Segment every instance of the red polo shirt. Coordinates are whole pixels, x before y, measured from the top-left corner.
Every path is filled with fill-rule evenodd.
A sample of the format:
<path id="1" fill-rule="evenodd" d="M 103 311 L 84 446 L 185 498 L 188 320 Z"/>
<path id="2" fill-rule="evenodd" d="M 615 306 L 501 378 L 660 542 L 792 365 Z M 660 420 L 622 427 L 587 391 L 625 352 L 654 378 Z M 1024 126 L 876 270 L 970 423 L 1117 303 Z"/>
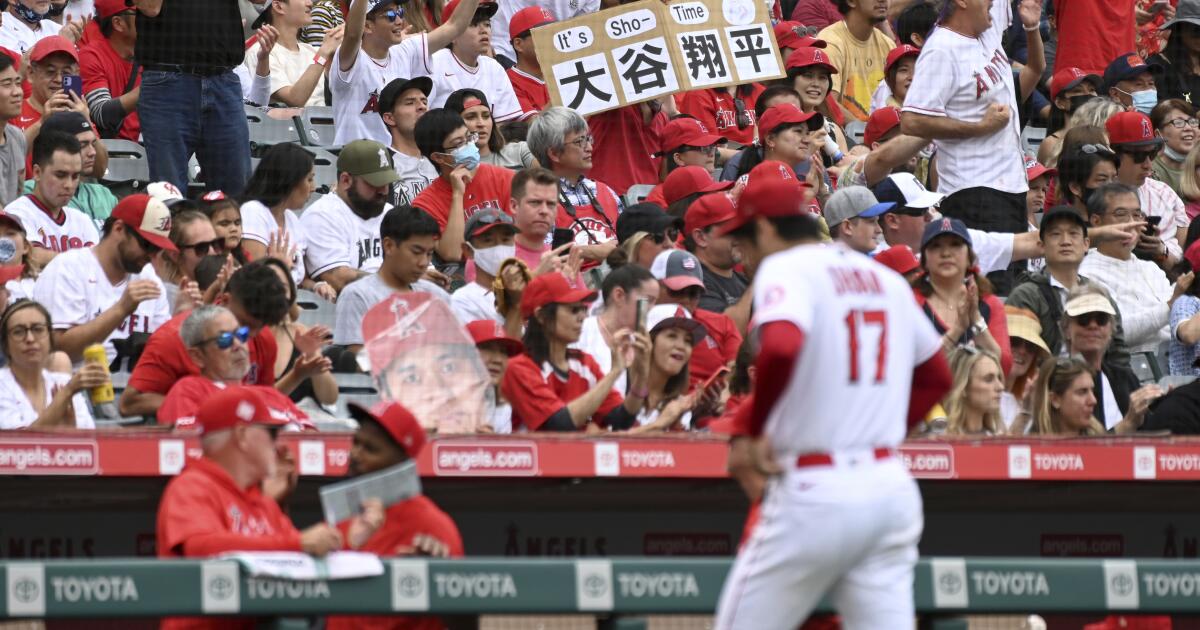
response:
<path id="1" fill-rule="evenodd" d="M 548 364 L 539 367 L 528 355 L 523 354 L 511 359 L 506 369 L 501 385 L 501 390 L 507 400 L 512 401 L 512 420 L 514 431 L 520 427 L 530 431 L 536 431 L 552 416 L 570 402 L 584 395 L 603 377 L 603 373 L 593 357 L 588 353 L 576 350 L 568 350 L 568 371 L 562 374 Z M 593 415 L 591 421 L 601 426 L 608 413 L 623 403 L 623 397 L 614 389 L 607 393 L 601 405 Z"/>
<path id="2" fill-rule="evenodd" d="M 511 197 L 511 183 L 515 173 L 508 169 L 485 164 L 480 164 L 464 193 L 463 206 L 466 219 L 481 210 L 491 207 L 509 214 L 509 204 Z M 443 177 L 439 177 L 413 199 L 412 205 L 423 210 L 438 222 L 440 230 L 444 231 L 448 220 L 452 191 L 449 182 Z"/>
<path id="3" fill-rule="evenodd" d="M 737 124 L 737 110 L 734 93 L 739 88 L 707 89 L 690 91 L 685 94 L 679 106 L 680 112 L 697 118 L 709 129 L 716 129 L 716 133 L 730 141 L 745 145 L 753 144 L 755 131 L 755 106 L 758 96 L 765 90 L 761 84 L 753 84 L 746 96 L 741 96 L 749 124 L 740 130 Z"/>
<path id="4" fill-rule="evenodd" d="M 102 37 L 89 38 L 86 45 L 81 48 L 79 55 L 80 72 L 83 79 L 83 86 L 85 97 L 96 90 L 106 89 L 114 99 L 125 94 L 132 70 L 132 61 L 124 59 L 118 55 L 107 39 Z M 133 111 L 125 117 L 117 137 L 137 142 L 140 135 L 140 124 L 137 112 Z M 135 87 L 140 84 L 141 74 L 140 68 L 134 82 Z"/>
<path id="5" fill-rule="evenodd" d="M 520 119 L 524 120 L 543 110 L 549 103 L 548 90 L 545 81 L 514 67 L 506 71 L 511 84 L 523 112 Z"/>

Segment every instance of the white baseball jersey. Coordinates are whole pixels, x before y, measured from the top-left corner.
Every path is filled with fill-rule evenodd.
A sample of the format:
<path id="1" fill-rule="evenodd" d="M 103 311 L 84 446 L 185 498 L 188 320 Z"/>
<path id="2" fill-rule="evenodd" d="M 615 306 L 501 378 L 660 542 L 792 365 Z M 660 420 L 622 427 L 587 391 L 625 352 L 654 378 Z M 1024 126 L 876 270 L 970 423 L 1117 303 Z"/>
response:
<path id="1" fill-rule="evenodd" d="M 764 430 L 776 452 L 787 454 L 898 446 L 904 438 L 913 369 L 940 351 L 940 337 L 916 304 L 910 287 L 898 274 L 862 255 L 839 247 L 804 244 L 766 257 L 755 276 L 754 308 L 756 326 L 775 321 L 793 322 L 804 334 L 803 347 L 786 388 L 768 416 Z"/>
<path id="2" fill-rule="evenodd" d="M 269 208 L 258 201 L 248 201 L 241 206 L 243 237 L 266 246 L 272 236 L 279 232 L 279 226 Z M 291 244 L 296 250 L 292 263 L 291 275 L 297 286 L 306 278 L 304 262 L 306 239 L 298 216 L 291 210 L 284 210 L 285 228 Z"/>
<path id="3" fill-rule="evenodd" d="M 35 410 L 21 386 L 16 380 L 10 367 L 0 368 L 0 430 L 10 430 L 27 428 L 37 420 L 39 412 Z M 72 396 L 71 400 L 75 419 L 74 427 L 80 429 L 94 429 L 95 425 L 87 397 L 87 390 L 81 390 Z M 43 370 L 42 374 L 45 386 L 44 408 L 49 407 L 55 393 L 70 382 L 71 375 Z"/>
<path id="4" fill-rule="evenodd" d="M 430 109 L 443 107 L 449 95 L 458 89 L 471 88 L 481 91 L 487 98 L 492 111 L 492 118 L 498 122 L 516 119 L 521 115 L 522 111 L 507 75 L 502 66 L 492 58 L 485 56 L 480 56 L 477 61 L 478 65 L 473 68 L 466 66 L 447 48 L 432 54 L 432 76 L 434 87 L 430 100 Z"/>
<path id="5" fill-rule="evenodd" d="M 378 112 L 378 97 L 383 88 L 391 81 L 398 78 L 410 79 L 430 75 L 431 66 L 425 33 L 405 39 L 402 43 L 391 47 L 385 60 L 375 60 L 360 48 L 354 65 L 348 73 L 343 73 L 340 68 L 340 48 L 334 55 L 330 63 L 329 80 L 335 124 L 335 144 L 340 146 L 357 139 L 371 139 L 390 146 L 390 136 Z"/>
<path id="6" fill-rule="evenodd" d="M 380 233 L 380 226 L 383 216 L 392 207 L 386 203 L 382 214 L 371 219 L 362 219 L 351 210 L 336 193 L 328 193 L 308 207 L 300 218 L 300 229 L 306 236 L 305 266 L 310 276 L 315 279 L 326 272 L 339 267 L 348 267 L 370 273 L 377 271 L 382 263 L 382 249 Z"/>
<path id="7" fill-rule="evenodd" d="M 35 197 L 26 194 L 5 207 L 5 212 L 18 217 L 26 231 L 27 239 L 31 244 L 59 253 L 70 250 L 91 247 L 99 242 L 100 236 L 94 222 L 80 210 L 69 207 L 64 207 L 58 219 L 53 218 Z"/>
<path id="8" fill-rule="evenodd" d="M 34 31 L 21 20 L 11 14 L 0 23 L 0 46 L 4 47 L 23 55 L 31 49 L 40 39 L 58 34 L 61 29 L 60 25 L 48 19 L 40 20 L 38 31 Z"/>
<path id="9" fill-rule="evenodd" d="M 1016 91 L 1011 63 L 1002 48 L 1002 35 L 1012 22 L 1011 2 L 995 1 L 991 7 L 992 26 L 978 38 L 969 38 L 945 28 L 936 27 L 922 48 L 916 64 L 914 78 L 906 97 L 903 111 L 970 122 L 979 122 L 992 104 L 1008 105 L 1010 113 L 1008 124 L 992 134 L 975 138 L 934 140 L 938 150 L 938 192 L 949 194 L 965 188 L 984 186 L 1011 193 L 1022 193 L 1028 190 L 1020 139 Z"/>
<path id="10" fill-rule="evenodd" d="M 63 330 L 90 322 L 119 301 L 129 281 L 147 279 L 159 285 L 160 293 L 157 298 L 140 303 L 134 312 L 119 325 L 104 342 L 109 362 L 115 358 L 116 352 L 112 343 L 114 339 L 127 339 L 131 332 L 151 333 L 171 318 L 171 307 L 165 291 L 151 264 L 146 265 L 140 273 L 128 275 L 114 286 L 110 281 L 91 248 L 68 251 L 57 256 L 48 264 L 37 279 L 33 294 L 34 299 L 49 310 L 55 330 Z"/>

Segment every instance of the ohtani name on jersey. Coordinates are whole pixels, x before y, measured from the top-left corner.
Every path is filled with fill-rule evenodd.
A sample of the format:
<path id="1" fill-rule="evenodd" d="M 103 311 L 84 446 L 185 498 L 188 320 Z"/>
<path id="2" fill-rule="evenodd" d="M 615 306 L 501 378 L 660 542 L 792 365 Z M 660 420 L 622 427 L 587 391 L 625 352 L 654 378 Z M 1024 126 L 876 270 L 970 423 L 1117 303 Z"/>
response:
<path id="1" fill-rule="evenodd" d="M 874 271 L 856 268 L 838 267 L 830 267 L 828 270 L 833 281 L 834 289 L 837 295 L 853 294 L 874 295 L 883 295 L 883 289 L 878 277 Z"/>
<path id="2" fill-rule="evenodd" d="M 1009 60 L 1000 49 L 996 49 L 992 57 L 984 67 L 982 73 L 978 71 L 974 73 L 976 84 L 976 100 L 978 100 L 993 87 L 1003 80 L 1003 73 L 1007 72 L 1011 74 L 1011 64 Z"/>
<path id="3" fill-rule="evenodd" d="M 362 268 L 366 260 L 382 256 L 381 239 L 377 237 L 372 239 L 362 239 L 358 244 L 358 259 L 357 268 Z"/>

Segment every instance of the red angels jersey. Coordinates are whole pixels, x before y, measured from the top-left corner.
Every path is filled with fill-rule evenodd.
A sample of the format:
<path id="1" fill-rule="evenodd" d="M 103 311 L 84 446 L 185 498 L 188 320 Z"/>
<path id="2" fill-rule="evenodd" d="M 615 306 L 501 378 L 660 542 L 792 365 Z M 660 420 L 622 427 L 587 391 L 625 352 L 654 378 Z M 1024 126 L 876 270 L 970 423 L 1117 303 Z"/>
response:
<path id="1" fill-rule="evenodd" d="M 901 276 L 861 254 L 838 247 L 817 244 L 797 246 L 765 258 L 754 278 L 755 327 L 777 321 L 792 323 L 803 332 L 804 342 L 785 390 L 767 416 L 764 432 L 777 453 L 788 454 L 899 446 L 905 435 L 913 369 L 940 351 L 940 337 L 912 299 L 911 289 Z"/>
<path id="2" fill-rule="evenodd" d="M 508 169 L 485 164 L 480 164 L 466 188 L 463 199 L 464 221 L 480 210 L 492 208 L 508 214 L 511 195 L 511 183 L 515 173 Z M 412 205 L 426 212 L 438 222 L 440 230 L 445 230 L 448 219 L 452 190 L 450 185 L 443 177 L 439 177 L 412 200 Z"/>

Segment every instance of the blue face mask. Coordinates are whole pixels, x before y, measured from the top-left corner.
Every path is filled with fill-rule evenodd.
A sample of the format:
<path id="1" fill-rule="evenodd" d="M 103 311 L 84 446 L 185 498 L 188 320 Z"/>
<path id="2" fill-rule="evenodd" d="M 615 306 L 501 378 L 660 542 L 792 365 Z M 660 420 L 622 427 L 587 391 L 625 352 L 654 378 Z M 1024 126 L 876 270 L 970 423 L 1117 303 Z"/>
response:
<path id="1" fill-rule="evenodd" d="M 1158 102 L 1158 97 L 1156 89 L 1151 89 L 1147 90 L 1140 90 L 1131 94 L 1132 102 L 1135 109 L 1144 114 L 1149 115 Z"/>
<path id="2" fill-rule="evenodd" d="M 473 142 L 468 142 L 452 152 L 451 155 L 455 160 L 455 166 L 464 166 L 469 170 L 474 170 L 480 165 L 480 152 L 478 146 Z"/>
<path id="3" fill-rule="evenodd" d="M 41 14 L 36 12 L 18 1 L 17 0 L 14 7 L 19 17 L 24 21 L 33 24 L 39 22 L 47 17 L 47 14 Z"/>

